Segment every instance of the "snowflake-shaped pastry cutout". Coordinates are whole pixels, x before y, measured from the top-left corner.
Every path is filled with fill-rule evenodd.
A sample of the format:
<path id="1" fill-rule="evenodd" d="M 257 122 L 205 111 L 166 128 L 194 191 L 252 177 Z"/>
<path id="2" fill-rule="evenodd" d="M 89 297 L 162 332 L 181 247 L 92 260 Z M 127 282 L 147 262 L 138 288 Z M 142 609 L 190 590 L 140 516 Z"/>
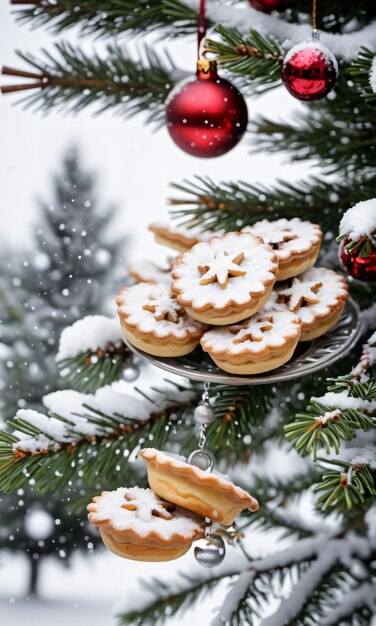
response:
<path id="1" fill-rule="evenodd" d="M 274 249 L 278 249 L 283 243 L 291 241 L 297 239 L 297 235 L 293 232 L 291 228 L 287 226 L 287 227 L 281 230 L 276 232 L 272 232 L 269 238 L 269 242 Z"/>
<path id="2" fill-rule="evenodd" d="M 184 308 L 174 299 L 167 295 L 161 295 L 158 299 L 154 297 L 150 297 L 148 302 L 143 307 L 143 309 L 152 313 L 157 321 L 166 320 L 173 323 L 177 323 L 179 319 L 184 313 Z"/>
<path id="3" fill-rule="evenodd" d="M 273 316 L 266 316 L 256 320 L 256 321 L 250 324 L 244 325 L 233 326 L 230 331 L 233 334 L 237 335 L 232 342 L 235 344 L 240 344 L 246 342 L 246 341 L 259 342 L 263 340 L 263 334 L 273 329 Z"/>
<path id="4" fill-rule="evenodd" d="M 213 261 L 204 264 L 200 264 L 198 267 L 199 272 L 203 274 L 200 281 L 200 285 L 206 285 L 217 281 L 222 289 L 226 288 L 228 283 L 229 277 L 245 276 L 246 270 L 239 268 L 244 259 L 244 253 L 239 253 L 231 259 L 230 255 L 224 251 L 218 251 L 215 255 Z"/>
<path id="5" fill-rule="evenodd" d="M 151 522 L 154 516 L 168 520 L 172 520 L 173 518 L 172 512 L 174 512 L 176 508 L 174 504 L 165 501 L 161 499 L 152 492 L 146 489 L 142 494 L 131 489 L 124 494 L 125 503 L 122 506 L 123 509 L 134 512 L 136 517 L 142 521 L 147 522 Z"/>
<path id="6" fill-rule="evenodd" d="M 322 286 L 322 282 L 318 281 L 304 281 L 297 277 L 293 279 L 291 287 L 279 291 L 279 301 L 285 301 L 288 306 L 289 310 L 295 312 L 299 310 L 305 303 L 310 304 L 316 304 L 320 301 L 316 295 Z"/>
<path id="7" fill-rule="evenodd" d="M 260 236 L 267 244 L 271 245 L 273 249 L 277 249 L 284 243 L 297 239 L 298 236 L 289 225 L 282 227 L 278 221 L 276 222 L 268 222 L 266 226 L 264 221 L 254 228 L 254 232 Z M 245 232 L 252 232 L 252 225 L 244 229 Z"/>

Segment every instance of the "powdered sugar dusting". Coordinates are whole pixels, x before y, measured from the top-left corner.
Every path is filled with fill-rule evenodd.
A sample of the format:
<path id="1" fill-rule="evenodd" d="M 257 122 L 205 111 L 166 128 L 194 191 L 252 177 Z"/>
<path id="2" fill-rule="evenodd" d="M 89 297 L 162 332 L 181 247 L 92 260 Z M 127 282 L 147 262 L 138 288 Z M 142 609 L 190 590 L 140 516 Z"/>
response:
<path id="1" fill-rule="evenodd" d="M 354 241 L 358 241 L 362 237 L 375 238 L 376 234 L 376 198 L 375 198 L 359 202 L 351 208 L 347 210 L 340 221 L 339 230 L 339 235 L 348 235 L 348 237 Z"/>
<path id="2" fill-rule="evenodd" d="M 279 300 L 284 300 L 288 308 L 295 311 L 302 321 L 303 325 L 313 323 L 316 317 L 324 317 L 330 314 L 340 301 L 348 297 L 348 292 L 347 285 L 344 278 L 339 274 L 326 268 L 314 267 L 292 280 L 291 286 L 287 288 L 283 285 L 276 288 Z"/>
<path id="3" fill-rule="evenodd" d="M 262 238 L 264 242 L 273 246 L 278 257 L 279 261 L 285 261 L 295 254 L 301 254 L 310 250 L 312 246 L 320 243 L 322 235 L 321 230 L 319 226 L 308 221 L 303 221 L 298 218 L 288 219 L 282 218 L 278 220 L 272 221 L 265 219 L 255 223 L 242 229 L 242 232 L 250 232 Z"/>
<path id="4" fill-rule="evenodd" d="M 167 285 L 159 284 L 140 283 L 129 288 L 125 288 L 118 294 L 117 301 L 120 316 L 125 316 L 127 325 L 136 327 L 142 332 L 149 333 L 161 338 L 171 335 L 180 338 L 185 338 L 191 334 L 195 335 L 203 331 L 204 326 L 191 318 L 182 310 L 176 299 L 171 293 Z M 177 320 L 175 321 L 169 321 L 168 317 Z M 166 317 L 161 317 L 162 313 L 166 313 Z"/>
<path id="5" fill-rule="evenodd" d="M 138 282 L 145 282 L 157 284 L 160 283 L 171 284 L 171 267 L 173 261 L 169 259 L 165 267 L 161 267 L 154 263 L 153 261 L 145 260 L 133 263 L 127 267 L 129 272 Z"/>
<path id="6" fill-rule="evenodd" d="M 123 487 L 109 492 L 103 492 L 89 508 L 90 512 L 89 519 L 94 523 L 99 524 L 108 522 L 115 530 L 120 532 L 130 530 L 134 531 L 141 537 L 146 537 L 152 532 L 157 533 L 163 540 L 167 541 L 177 534 L 190 539 L 203 531 L 199 522 L 200 518 L 179 507 L 174 507 L 169 511 L 163 505 L 167 503 L 158 497 L 153 491 L 136 487 L 130 488 Z"/>
<path id="7" fill-rule="evenodd" d="M 55 360 L 60 361 L 68 358 L 72 358 L 83 352 L 90 351 L 94 352 L 99 348 L 103 349 L 110 344 L 121 343 L 122 339 L 121 334 L 121 330 L 117 319 L 107 317 L 100 315 L 89 315 L 77 321 L 72 325 L 64 329 L 60 337 L 59 350 Z"/>
<path id="8" fill-rule="evenodd" d="M 215 354 L 223 354 L 236 355 L 243 354 L 256 355 L 263 352 L 267 355 L 271 349 L 283 347 L 288 339 L 298 338 L 300 332 L 300 320 L 298 316 L 286 310 L 282 311 L 267 311 L 263 309 L 256 314 L 240 324 L 214 328 L 206 332 L 201 339 L 202 348 L 206 351 Z"/>
<path id="9" fill-rule="evenodd" d="M 265 292 L 266 286 L 274 283 L 277 269 L 277 257 L 271 248 L 260 240 L 249 233 L 227 233 L 222 237 L 214 237 L 208 242 L 200 242 L 179 257 L 172 271 L 173 281 L 172 288 L 175 293 L 179 294 L 178 298 L 180 302 L 198 309 L 209 307 L 220 309 L 226 307 L 229 303 L 246 304 L 253 300 L 251 294 L 260 298 Z M 242 275 L 230 276 L 224 289 L 217 280 L 208 284 L 202 284 L 202 271 L 198 269 L 206 266 L 210 268 L 223 253 L 227 259 L 232 260 L 240 255 L 244 256 L 238 265 L 238 269 L 242 270 Z"/>

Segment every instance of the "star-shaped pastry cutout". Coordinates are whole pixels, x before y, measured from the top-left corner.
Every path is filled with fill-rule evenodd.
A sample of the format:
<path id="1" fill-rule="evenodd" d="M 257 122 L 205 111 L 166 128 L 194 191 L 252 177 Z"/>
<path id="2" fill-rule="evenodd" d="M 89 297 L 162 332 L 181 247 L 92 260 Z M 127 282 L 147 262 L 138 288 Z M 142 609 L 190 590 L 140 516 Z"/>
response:
<path id="1" fill-rule="evenodd" d="M 293 279 L 291 287 L 279 291 L 279 301 L 285 301 L 290 311 L 297 312 L 304 303 L 311 304 L 315 304 L 319 302 L 319 299 L 316 295 L 322 286 L 321 281 L 304 281 L 297 277 Z"/>
<path id="2" fill-rule="evenodd" d="M 166 520 L 171 520 L 173 517 L 172 513 L 176 508 L 174 504 L 162 500 L 154 495 L 152 496 L 148 494 L 144 496 L 133 496 L 131 492 L 123 494 L 126 501 L 126 503 L 122 505 L 122 508 L 129 511 L 134 511 L 136 516 L 144 521 L 151 521 L 152 516 L 162 518 Z"/>
<path id="3" fill-rule="evenodd" d="M 216 253 L 213 261 L 198 266 L 198 270 L 203 275 L 200 281 L 199 285 L 206 285 L 217 281 L 222 289 L 226 288 L 228 283 L 229 277 L 233 277 L 244 276 L 247 272 L 238 266 L 244 261 L 244 253 L 241 252 L 232 258 L 227 252 L 221 251 Z"/>
<path id="4" fill-rule="evenodd" d="M 179 319 L 184 313 L 184 308 L 180 306 L 178 302 L 168 296 L 163 296 L 157 299 L 150 298 L 148 303 L 143 306 L 143 309 L 150 312 L 154 314 L 154 317 L 157 321 L 166 320 L 173 323 L 177 323 Z"/>
<path id="5" fill-rule="evenodd" d="M 247 341 L 259 342 L 263 340 L 263 333 L 266 332 L 271 331 L 273 327 L 273 316 L 268 316 L 266 317 L 260 318 L 255 322 L 244 326 L 232 326 L 230 333 L 238 335 L 233 341 L 234 344 L 239 344 L 243 343 Z"/>

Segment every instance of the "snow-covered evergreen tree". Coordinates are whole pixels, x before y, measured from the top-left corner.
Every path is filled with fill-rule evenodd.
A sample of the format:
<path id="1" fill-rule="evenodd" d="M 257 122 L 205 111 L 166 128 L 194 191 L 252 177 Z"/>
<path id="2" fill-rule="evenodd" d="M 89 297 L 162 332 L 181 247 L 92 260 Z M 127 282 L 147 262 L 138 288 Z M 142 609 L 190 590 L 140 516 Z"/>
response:
<path id="1" fill-rule="evenodd" d="M 13 416 L 17 408 L 26 406 L 41 410 L 43 395 L 65 386 L 64 379 L 59 376 L 55 357 L 60 336 L 64 327 L 85 315 L 106 311 L 109 297 L 115 286 L 125 249 L 125 241 L 118 241 L 107 234 L 115 208 L 104 206 L 98 198 L 95 175 L 84 169 L 77 148 L 70 148 L 64 156 L 60 169 L 52 179 L 52 201 L 39 200 L 34 229 L 34 242 L 22 252 L 10 249 L 3 257 L 0 296 L 1 315 L 0 338 L 2 347 L 0 365 L 2 385 L 0 404 L 0 414 L 4 419 Z M 26 552 L 30 562 L 30 592 L 36 592 L 38 563 L 47 554 L 68 560 L 75 548 L 91 546 L 98 541 L 85 519 L 69 510 L 68 492 L 56 499 L 49 497 L 44 498 L 33 490 L 32 482 L 15 495 L 0 497 L 1 526 L 0 547 Z M 47 529 L 47 519 L 53 522 Z M 37 520 L 34 525 L 30 518 Z"/>

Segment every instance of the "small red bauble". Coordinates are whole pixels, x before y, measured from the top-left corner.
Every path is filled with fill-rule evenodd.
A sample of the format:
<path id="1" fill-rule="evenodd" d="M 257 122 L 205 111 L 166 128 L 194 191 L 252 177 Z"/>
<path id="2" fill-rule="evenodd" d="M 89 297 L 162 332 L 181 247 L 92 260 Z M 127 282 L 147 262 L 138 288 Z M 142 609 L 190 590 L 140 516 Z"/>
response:
<path id="1" fill-rule="evenodd" d="M 306 101 L 311 101 L 319 99 L 327 95 L 334 85 L 338 74 L 338 68 L 336 60 L 334 56 L 329 49 L 322 45 L 316 40 L 310 40 L 293 47 L 287 54 L 284 60 L 282 70 L 282 81 L 289 92 L 298 99 Z"/>
<path id="2" fill-rule="evenodd" d="M 341 241 L 339 252 L 339 256 L 342 268 L 347 271 L 350 276 L 362 281 L 376 281 L 376 249 L 373 245 L 370 254 L 365 257 L 358 256 L 361 243 L 359 243 L 359 247 L 352 249 L 351 251 L 347 250 L 345 246 L 352 242 L 351 238 L 347 238 Z"/>
<path id="3" fill-rule="evenodd" d="M 269 13 L 275 10 L 280 11 L 284 10 L 291 4 L 291 0 L 249 0 L 252 7 L 257 10 L 265 13 Z"/>
<path id="4" fill-rule="evenodd" d="M 233 148 L 240 140 L 246 129 L 248 121 L 247 106 L 241 93 L 228 81 L 218 76 L 215 61 L 204 61 L 198 61 L 197 77 L 187 79 L 175 87 L 169 95 L 166 102 L 166 114 L 167 128 L 174 142 L 184 151 L 194 156 L 207 158 L 221 156 Z"/>

